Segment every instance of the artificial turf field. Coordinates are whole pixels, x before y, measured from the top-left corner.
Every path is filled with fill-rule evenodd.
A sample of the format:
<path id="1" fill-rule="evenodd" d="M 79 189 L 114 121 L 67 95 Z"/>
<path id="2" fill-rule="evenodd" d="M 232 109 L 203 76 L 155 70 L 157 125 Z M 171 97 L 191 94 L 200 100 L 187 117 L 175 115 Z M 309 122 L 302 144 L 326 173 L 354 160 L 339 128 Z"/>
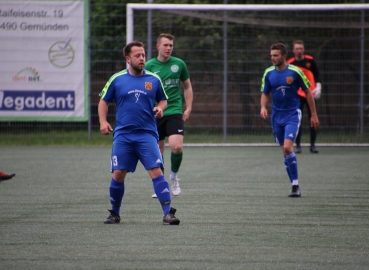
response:
<path id="1" fill-rule="evenodd" d="M 110 208 L 108 189 L 111 177 L 109 170 L 110 147 L 96 146 L 75 147 L 69 146 L 0 146 L 0 171 L 15 172 L 16 176 L 11 180 L 0 183 L 0 269 L 247 269 L 369 269 L 369 148 L 329 147 L 319 147 L 320 154 L 310 154 L 307 147 L 298 156 L 300 185 L 302 192 L 302 198 L 291 198 L 287 196 L 291 190 L 279 147 L 253 147 L 185 148 L 184 159 L 179 175 L 182 192 L 180 196 L 172 198 L 172 206 L 178 209 L 176 215 L 181 221 L 180 226 L 163 226 L 161 208 L 157 200 L 151 198 L 153 190 L 150 178 L 139 162 L 136 173 L 128 175 L 121 213 L 121 225 L 103 225 Z M 166 148 L 165 161 L 169 163 L 169 149 Z M 167 165 L 166 178 L 171 166 Z"/>

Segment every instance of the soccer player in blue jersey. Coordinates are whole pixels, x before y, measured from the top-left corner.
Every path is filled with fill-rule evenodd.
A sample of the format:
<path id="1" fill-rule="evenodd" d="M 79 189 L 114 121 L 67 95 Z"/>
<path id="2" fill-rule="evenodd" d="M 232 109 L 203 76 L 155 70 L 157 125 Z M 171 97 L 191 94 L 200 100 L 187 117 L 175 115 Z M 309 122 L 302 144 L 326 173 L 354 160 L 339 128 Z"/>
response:
<path id="1" fill-rule="evenodd" d="M 262 79 L 261 93 L 261 106 L 260 115 L 262 119 L 267 119 L 268 115 L 267 106 L 269 93 L 272 93 L 272 113 L 271 120 L 275 141 L 281 146 L 284 157 L 284 164 L 292 186 L 292 191 L 288 197 L 301 197 L 301 192 L 298 181 L 298 166 L 293 147 L 294 141 L 297 135 L 301 121 L 300 101 L 298 93 L 298 89 L 301 87 L 305 93 L 307 101 L 311 111 L 311 115 L 310 122 L 311 126 L 317 129 L 319 125 L 314 99 L 309 89 L 310 83 L 302 71 L 298 67 L 286 63 L 287 51 L 284 45 L 280 43 L 271 45 L 270 52 L 271 59 L 273 66 L 266 69 Z"/>
<path id="2" fill-rule="evenodd" d="M 113 136 L 113 144 L 111 156 L 111 167 L 112 177 L 110 185 L 110 200 L 113 210 L 107 210 L 111 213 L 103 223 L 108 224 L 116 224 L 120 222 L 120 209 L 125 189 L 124 181 L 127 172 L 134 172 L 139 159 L 152 179 L 153 186 L 164 213 L 163 225 L 177 225 L 181 222 L 174 215 L 177 210 L 171 207 L 171 197 L 168 183 L 162 173 L 163 162 L 158 145 L 158 138 L 156 119 L 162 117 L 167 104 L 167 98 L 160 78 L 153 73 L 144 70 L 145 60 L 145 53 L 143 44 L 138 41 L 133 41 L 124 47 L 123 52 L 129 67 L 124 70 L 113 75 L 106 84 L 100 94 L 101 98 L 98 107 L 100 130 L 103 135 L 108 135 L 113 130 L 111 125 L 107 122 L 108 104 L 114 101 L 116 105 L 116 121 Z"/>

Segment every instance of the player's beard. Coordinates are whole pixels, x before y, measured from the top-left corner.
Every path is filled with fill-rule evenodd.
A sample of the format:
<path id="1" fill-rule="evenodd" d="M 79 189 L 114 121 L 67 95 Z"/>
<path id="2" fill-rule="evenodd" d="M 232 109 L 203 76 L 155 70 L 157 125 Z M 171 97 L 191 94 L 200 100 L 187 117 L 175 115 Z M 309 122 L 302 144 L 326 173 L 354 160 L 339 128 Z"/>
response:
<path id="1" fill-rule="evenodd" d="M 137 64 L 139 65 L 135 65 L 131 64 L 131 68 L 134 72 L 138 74 L 142 73 L 143 67 L 144 69 L 144 63 L 143 65 Z"/>
<path id="2" fill-rule="evenodd" d="M 277 62 L 276 60 L 274 66 L 279 67 L 283 64 L 283 60 L 278 60 Z"/>

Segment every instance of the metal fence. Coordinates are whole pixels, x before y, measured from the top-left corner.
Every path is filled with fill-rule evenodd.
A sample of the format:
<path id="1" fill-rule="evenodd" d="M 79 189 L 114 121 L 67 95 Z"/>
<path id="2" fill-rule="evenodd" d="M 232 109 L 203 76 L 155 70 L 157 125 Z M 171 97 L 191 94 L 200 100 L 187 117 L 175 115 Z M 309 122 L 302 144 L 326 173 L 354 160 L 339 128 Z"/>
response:
<path id="1" fill-rule="evenodd" d="M 319 135 L 321 142 L 361 142 L 367 140 L 369 117 L 369 93 L 365 78 L 368 78 L 368 22 L 366 13 L 362 10 L 319 11 L 315 10 L 263 11 L 206 11 L 164 10 L 137 10 L 134 14 L 134 38 L 147 43 L 147 55 L 156 56 L 155 44 L 156 38 L 162 32 L 171 33 L 176 37 L 174 55 L 184 59 L 188 66 L 194 91 L 194 99 L 193 110 L 190 121 L 185 125 L 189 135 L 202 134 L 205 141 L 208 135 L 221 137 L 223 141 L 238 135 L 251 135 L 254 141 L 259 136 L 270 134 L 270 124 L 259 118 L 259 106 L 261 78 L 265 69 L 271 65 L 269 58 L 269 48 L 272 43 L 279 42 L 285 43 L 290 51 L 294 39 L 302 39 L 305 43 L 306 53 L 313 55 L 320 69 L 323 92 L 321 99 L 316 102 L 321 124 Z M 105 68 L 98 70 L 105 75 L 104 79 L 95 84 L 98 93 L 109 76 L 124 66 L 124 62 L 114 60 L 104 64 Z M 306 115 L 303 120 L 304 133 L 308 133 L 309 125 Z M 225 76 L 224 54 L 227 60 Z M 124 14 L 121 14 L 120 20 L 125 21 Z M 121 55 L 121 47 L 115 53 Z M 240 142 L 246 138 L 241 137 Z"/>
<path id="2" fill-rule="evenodd" d="M 155 47 L 156 38 L 161 32 L 170 33 L 175 36 L 174 55 L 183 59 L 188 67 L 194 92 L 194 103 L 190 120 L 186 124 L 186 136 L 196 138 L 196 142 L 262 142 L 266 136 L 270 143 L 270 124 L 259 117 L 259 106 L 261 78 L 265 69 L 271 65 L 269 58 L 269 48 L 272 43 L 279 42 L 285 43 L 291 56 L 292 41 L 301 38 L 305 43 L 306 52 L 314 57 L 320 70 L 323 88 L 321 99 L 316 103 L 321 125 L 317 141 L 324 143 L 356 143 L 369 142 L 369 92 L 367 80 L 369 76 L 369 31 L 368 10 L 302 11 L 297 10 L 281 11 L 228 11 L 142 10 L 134 12 L 134 38 L 146 43 L 146 52 L 149 57 L 155 57 L 157 53 Z M 22 132 L 36 131 L 40 133 L 52 131 L 64 131 L 67 138 L 75 136 L 68 131 L 91 131 L 88 137 L 100 136 L 97 109 L 99 99 L 98 94 L 112 75 L 125 67 L 122 50 L 126 42 L 126 4 L 119 1 L 109 1 L 103 2 L 90 0 L 90 118 L 88 123 L 1 122 L 1 132 L 18 130 Z M 109 106 L 109 120 L 114 124 L 115 106 Z M 308 133 L 309 126 L 307 116 L 303 116 L 304 135 Z M 263 1 L 264 4 L 273 4 L 273 1 Z M 309 140 L 307 135 L 302 140 Z M 298 4 L 304 4 L 299 1 L 294 1 Z"/>

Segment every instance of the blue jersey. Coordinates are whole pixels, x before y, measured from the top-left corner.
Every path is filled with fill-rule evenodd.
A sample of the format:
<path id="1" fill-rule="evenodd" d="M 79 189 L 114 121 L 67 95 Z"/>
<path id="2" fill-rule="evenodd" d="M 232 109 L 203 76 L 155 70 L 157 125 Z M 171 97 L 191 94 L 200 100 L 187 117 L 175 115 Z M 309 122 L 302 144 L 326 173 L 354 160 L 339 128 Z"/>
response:
<path id="1" fill-rule="evenodd" d="M 157 127 L 156 124 L 155 113 L 153 110 L 155 103 L 167 99 L 161 80 L 156 74 L 144 70 L 143 76 L 131 76 L 127 70 L 124 70 L 113 75 L 109 80 L 99 95 L 101 98 L 107 102 L 115 102 L 116 106 L 116 120 L 114 132 L 114 139 L 121 134 L 128 134 L 140 132 L 144 132 L 152 134 L 158 139 Z"/>
<path id="2" fill-rule="evenodd" d="M 262 92 L 268 95 L 271 91 L 272 95 L 272 106 L 273 110 L 284 111 L 292 110 L 296 110 L 300 105 L 300 99 L 298 95 L 298 91 L 301 86 L 304 91 L 310 87 L 310 83 L 304 74 L 300 69 L 295 66 L 289 64 L 286 69 L 282 71 L 278 71 L 275 66 L 270 67 L 266 69 L 262 80 L 261 92 Z"/>

